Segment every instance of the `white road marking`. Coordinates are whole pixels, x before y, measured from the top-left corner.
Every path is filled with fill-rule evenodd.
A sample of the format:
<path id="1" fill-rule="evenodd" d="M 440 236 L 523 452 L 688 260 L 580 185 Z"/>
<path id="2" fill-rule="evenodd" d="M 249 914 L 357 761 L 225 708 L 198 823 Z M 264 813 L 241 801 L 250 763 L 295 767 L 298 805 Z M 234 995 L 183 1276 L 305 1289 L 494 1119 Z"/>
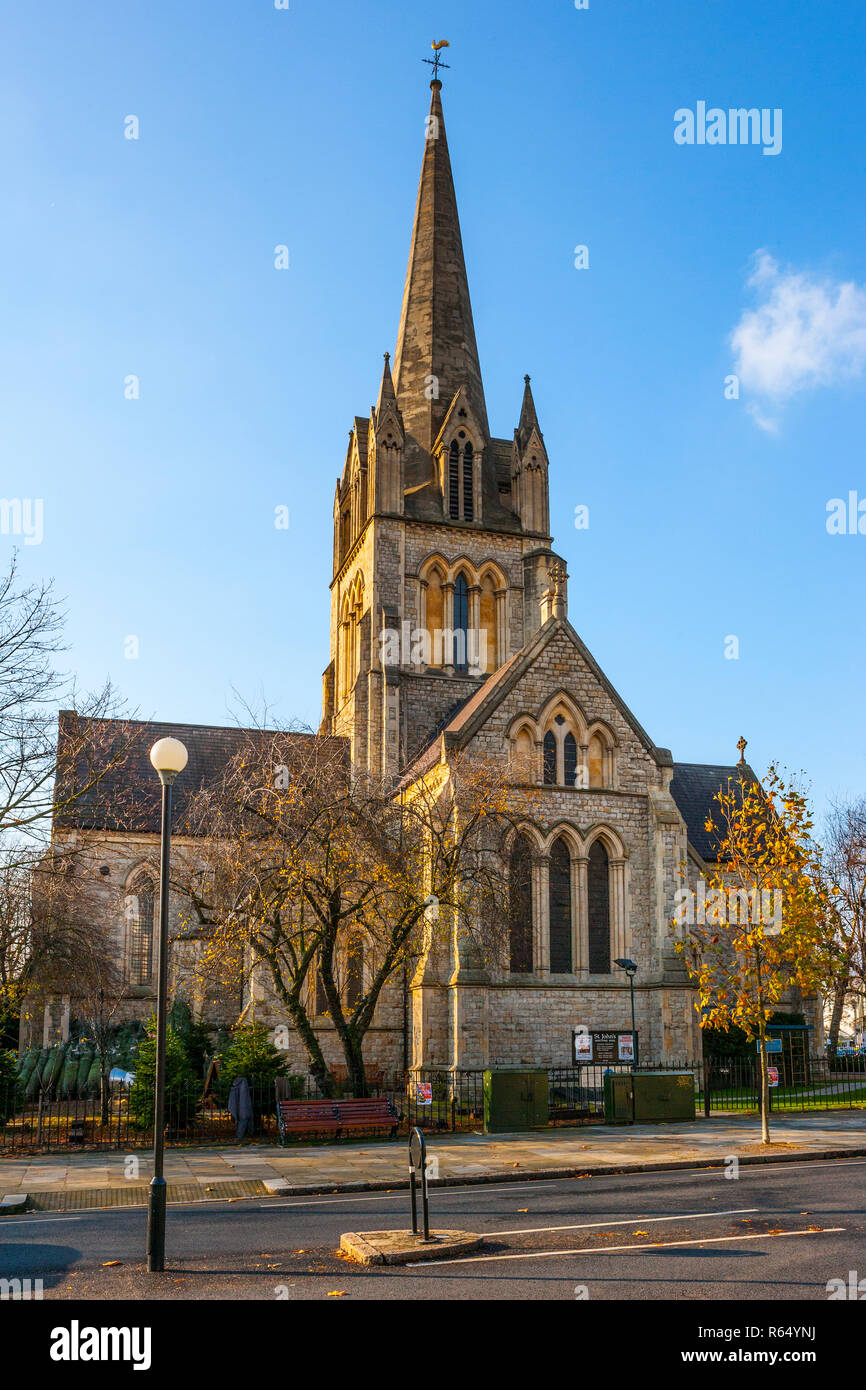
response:
<path id="1" fill-rule="evenodd" d="M 81 1216 L 59 1216 L 52 1218 L 40 1217 L 4 1219 L 0 1231 L 8 1226 L 20 1224 L 47 1224 L 48 1222 L 57 1221 L 80 1220 Z"/>
<path id="2" fill-rule="evenodd" d="M 666 1242 L 648 1242 L 641 1244 L 593 1249 L 581 1248 L 566 1250 L 483 1256 L 471 1256 L 460 1259 L 439 1260 L 435 1262 L 435 1269 L 450 1264 L 464 1265 L 468 1263 L 526 1259 L 565 1257 L 571 1255 L 605 1255 L 613 1253 L 635 1251 L 650 1251 L 662 1248 L 676 1248 L 706 1244 L 723 1244 L 747 1240 L 774 1239 L 784 1237 L 813 1235 L 844 1232 L 846 1228 L 824 1228 L 820 1231 L 797 1230 L 760 1233 L 746 1235 L 707 1237 L 698 1239 Z M 417 1262 L 403 1266 L 409 1268 L 429 1265 L 433 1262 Z"/>
<path id="3" fill-rule="evenodd" d="M 525 1228 L 483 1233 L 487 1237 L 541 1233 L 565 1230 L 589 1229 L 600 1226 L 634 1225 L 643 1222 L 653 1223 L 693 1220 L 756 1212 L 759 1208 L 746 1208 L 665 1216 L 639 1215 L 632 1218 L 567 1225 Z"/>
<path id="4" fill-rule="evenodd" d="M 407 1187 L 388 1192 L 373 1194 L 363 1194 L 348 1192 L 316 1200 L 299 1198 L 263 1204 L 259 1209 L 264 1210 L 333 1204 L 345 1204 L 346 1200 L 369 1201 L 386 1200 L 391 1198 L 404 1199 L 410 1194 Z M 478 1188 L 486 1192 L 514 1192 L 516 1187 L 522 1188 L 531 1187 L 536 1191 L 558 1187 L 558 1182 L 548 1182 L 544 1183 L 540 1182 L 512 1183 L 500 1186 L 468 1183 L 460 1186 L 444 1188 L 431 1188 L 430 1192 L 438 1199 L 442 1196 L 456 1195 L 465 1196 L 468 1190 Z"/>

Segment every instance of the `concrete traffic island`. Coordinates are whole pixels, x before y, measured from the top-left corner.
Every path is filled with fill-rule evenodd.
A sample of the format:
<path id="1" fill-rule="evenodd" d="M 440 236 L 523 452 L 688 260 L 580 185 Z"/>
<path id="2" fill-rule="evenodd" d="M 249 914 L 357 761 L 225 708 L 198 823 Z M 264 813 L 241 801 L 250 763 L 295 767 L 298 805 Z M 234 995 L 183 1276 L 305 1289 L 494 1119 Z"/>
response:
<path id="1" fill-rule="evenodd" d="M 482 1246 L 483 1238 L 475 1233 L 456 1230 L 431 1230 L 429 1241 L 425 1242 L 421 1234 L 403 1230 L 353 1233 L 345 1233 L 341 1236 L 340 1251 L 356 1262 L 367 1265 L 377 1264 L 398 1265 L 471 1253 Z"/>

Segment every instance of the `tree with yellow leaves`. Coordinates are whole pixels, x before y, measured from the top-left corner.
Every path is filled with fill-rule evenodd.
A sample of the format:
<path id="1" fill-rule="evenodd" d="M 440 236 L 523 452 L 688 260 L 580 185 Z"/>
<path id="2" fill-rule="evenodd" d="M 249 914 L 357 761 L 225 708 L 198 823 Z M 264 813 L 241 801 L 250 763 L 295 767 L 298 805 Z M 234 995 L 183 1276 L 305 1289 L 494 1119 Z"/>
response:
<path id="1" fill-rule="evenodd" d="M 718 808 L 707 817 L 706 830 L 717 837 L 718 865 L 705 876 L 698 914 L 681 910 L 684 903 L 694 901 L 691 893 L 682 892 L 675 925 L 686 928 L 684 937 L 677 944 L 697 988 L 702 1027 L 739 1027 L 759 1042 L 762 1143 L 769 1144 L 769 1084 L 766 1045 L 769 1022 L 785 992 L 796 986 L 806 996 L 819 992 L 831 966 L 832 929 L 812 835 L 812 819 L 805 796 L 772 765 L 761 784 L 744 763 L 715 797 Z"/>

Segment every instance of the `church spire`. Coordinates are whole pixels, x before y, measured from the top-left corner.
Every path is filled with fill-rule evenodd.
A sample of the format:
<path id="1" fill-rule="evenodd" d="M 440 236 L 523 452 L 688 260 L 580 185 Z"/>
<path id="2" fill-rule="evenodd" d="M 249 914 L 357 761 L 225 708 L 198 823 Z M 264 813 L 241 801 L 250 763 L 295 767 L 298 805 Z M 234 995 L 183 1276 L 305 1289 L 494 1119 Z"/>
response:
<path id="1" fill-rule="evenodd" d="M 517 434 L 518 443 L 521 451 L 525 450 L 534 428 L 541 434 L 534 400 L 530 384 L 530 378 L 527 374 L 524 379 L 525 387 Z"/>
<path id="2" fill-rule="evenodd" d="M 441 82 L 435 78 L 431 83 L 432 95 L 395 359 L 395 385 L 406 432 L 424 452 L 430 452 L 456 391 L 462 386 L 485 434 L 489 436 L 486 408 L 441 99 Z"/>
<path id="3" fill-rule="evenodd" d="M 384 357 L 384 364 L 377 405 L 376 409 L 377 415 L 381 416 L 383 405 L 390 404 L 396 406 L 396 399 L 390 366 L 390 353 L 385 352 Z"/>

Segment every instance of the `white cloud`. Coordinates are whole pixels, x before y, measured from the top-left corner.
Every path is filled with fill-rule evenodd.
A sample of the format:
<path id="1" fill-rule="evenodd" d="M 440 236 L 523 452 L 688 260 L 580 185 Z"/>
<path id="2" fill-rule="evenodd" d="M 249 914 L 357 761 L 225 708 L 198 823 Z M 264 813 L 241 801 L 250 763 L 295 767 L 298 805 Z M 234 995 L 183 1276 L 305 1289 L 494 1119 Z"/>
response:
<path id="1" fill-rule="evenodd" d="M 839 282 L 791 269 L 784 271 L 767 251 L 758 251 L 748 283 L 754 289 L 758 303 L 754 309 L 744 311 L 730 338 L 736 357 L 735 369 L 745 390 L 777 410 L 797 392 L 811 387 L 832 385 L 858 375 L 866 364 L 866 288 L 849 281 Z M 756 403 L 749 407 L 759 427 L 776 433 L 779 424 Z"/>

